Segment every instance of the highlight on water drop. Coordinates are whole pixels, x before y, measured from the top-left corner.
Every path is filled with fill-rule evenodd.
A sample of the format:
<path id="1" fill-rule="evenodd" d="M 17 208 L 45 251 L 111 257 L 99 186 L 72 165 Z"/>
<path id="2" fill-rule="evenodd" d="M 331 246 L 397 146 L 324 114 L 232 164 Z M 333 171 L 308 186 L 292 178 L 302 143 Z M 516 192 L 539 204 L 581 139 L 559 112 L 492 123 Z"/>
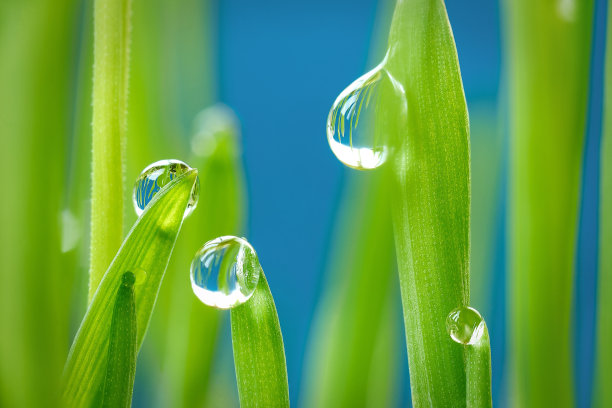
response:
<path id="1" fill-rule="evenodd" d="M 222 236 L 206 243 L 196 254 L 191 264 L 190 273 L 191 283 L 194 293 L 204 304 L 221 309 L 228 309 L 244 303 L 252 296 L 258 283 L 261 272 L 261 267 L 256 253 L 251 245 L 243 238 L 232 236 Z"/>
<path id="2" fill-rule="evenodd" d="M 238 118 L 231 108 L 221 103 L 217 103 L 200 111 L 196 116 L 194 120 L 194 130 L 191 145 L 192 152 L 198 156 L 203 157 L 210 156 L 225 140 L 229 138 L 235 141 L 240 138 L 240 126 Z M 235 143 L 236 147 L 240 143 Z"/>
<path id="3" fill-rule="evenodd" d="M 140 216 L 153 198 L 164 186 L 177 177 L 193 169 L 185 163 L 179 160 L 170 159 L 158 161 L 146 167 L 140 174 L 135 183 L 133 191 L 133 204 L 137 215 Z M 185 217 L 189 216 L 197 206 L 199 195 L 199 178 L 197 178 L 187 207 L 184 216 Z"/>
<path id="4" fill-rule="evenodd" d="M 360 170 L 376 169 L 386 162 L 389 151 L 387 138 L 384 133 L 390 124 L 386 123 L 377 126 L 376 120 L 387 120 L 385 114 L 390 114 L 389 109 L 382 102 L 383 98 L 393 97 L 393 103 L 401 105 L 397 111 L 404 114 L 405 92 L 385 68 L 386 58 L 382 63 L 356 80 L 340 93 L 330 110 L 327 121 L 327 137 L 331 150 L 342 163 L 349 167 Z"/>
<path id="5" fill-rule="evenodd" d="M 466 306 L 457 308 L 450 312 L 446 320 L 446 328 L 449 335 L 454 341 L 460 344 L 467 345 L 476 344 L 482 337 L 485 327 L 485 321 L 477 310 Z"/>

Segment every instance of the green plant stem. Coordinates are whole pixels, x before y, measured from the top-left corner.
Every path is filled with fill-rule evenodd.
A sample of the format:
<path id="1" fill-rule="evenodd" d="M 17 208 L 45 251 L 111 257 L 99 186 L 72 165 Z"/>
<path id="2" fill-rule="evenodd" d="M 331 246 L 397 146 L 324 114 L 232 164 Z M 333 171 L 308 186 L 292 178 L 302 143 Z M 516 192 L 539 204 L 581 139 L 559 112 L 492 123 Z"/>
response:
<path id="1" fill-rule="evenodd" d="M 491 381 L 491 361 L 490 340 L 487 326 L 485 324 L 483 330 L 482 336 L 479 341 L 472 345 L 466 345 L 466 377 L 467 385 L 466 390 L 467 408 L 488 408 L 492 407 Z"/>
<path id="2" fill-rule="evenodd" d="M 608 407 L 612 406 L 612 344 L 612 252 L 610 248 L 612 241 L 612 24 L 612 7 L 608 6 L 608 12 L 607 47 L 606 51 L 604 101 L 604 123 L 601 150 L 601 180 L 599 263 L 597 306 L 597 339 L 593 407 Z"/>
<path id="3" fill-rule="evenodd" d="M 393 187 L 391 202 L 410 371 L 413 406 L 418 407 L 439 407 L 464 406 L 466 399 L 466 376 L 463 350 L 454 343 L 446 332 L 445 323 L 448 313 L 455 308 L 469 304 L 470 202 L 470 169 L 468 116 L 455 46 L 444 3 L 438 0 L 398 0 L 389 36 L 388 71 L 403 88 L 407 102 L 407 113 L 393 114 L 389 118 L 402 118 L 398 123 L 380 118 L 391 138 L 395 154 L 391 159 Z M 386 95 L 384 112 L 392 111 L 402 104 L 396 95 Z"/>
<path id="4" fill-rule="evenodd" d="M 125 272 L 122 277 L 122 281 L 117 292 L 110 330 L 107 363 L 102 406 L 110 408 L 131 406 L 133 387 L 136 367 L 137 345 L 137 333 L 134 289 L 135 277 L 132 272 Z"/>
<path id="5" fill-rule="evenodd" d="M 574 403 L 572 364 L 572 335 L 571 322 L 574 263 L 581 170 L 588 93 L 593 4 L 592 0 L 564 2 L 535 2 L 527 0 L 505 0 L 510 105 L 510 135 L 509 254 L 510 344 L 513 388 L 510 393 L 518 406 L 542 406 L 571 407 Z"/>
<path id="6" fill-rule="evenodd" d="M 94 9 L 94 44 L 92 174 L 91 233 L 91 246 L 89 296 L 90 303 L 105 272 L 122 242 L 123 234 L 123 208 L 125 152 L 125 136 L 127 129 L 128 75 L 129 69 L 130 13 L 131 0 L 95 0 Z"/>
<path id="7" fill-rule="evenodd" d="M 286 363 L 281 330 L 273 298 L 262 270 L 256 291 L 249 300 L 241 305 L 231 309 L 231 321 L 232 341 L 240 404 L 242 408 L 257 407 L 289 407 L 289 396 Z"/>

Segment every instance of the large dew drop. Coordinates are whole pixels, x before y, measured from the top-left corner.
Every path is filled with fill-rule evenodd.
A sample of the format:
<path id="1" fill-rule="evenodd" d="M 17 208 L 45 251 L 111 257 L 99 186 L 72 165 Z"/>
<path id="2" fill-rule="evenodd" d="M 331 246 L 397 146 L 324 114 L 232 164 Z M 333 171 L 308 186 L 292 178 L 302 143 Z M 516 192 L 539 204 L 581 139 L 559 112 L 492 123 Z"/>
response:
<path id="1" fill-rule="evenodd" d="M 377 125 L 376 120 L 380 120 L 385 107 L 381 101 L 389 95 L 400 96 L 395 102 L 404 107 L 405 95 L 402 88 L 391 76 L 385 68 L 386 59 L 381 64 L 356 80 L 340 93 L 330 110 L 327 121 L 327 139 L 333 153 L 345 165 L 358 170 L 367 170 L 374 169 L 380 166 L 386 161 L 388 154 L 387 140 L 383 132 L 387 130 L 384 124 Z"/>
<path id="2" fill-rule="evenodd" d="M 162 160 L 147 166 L 136 180 L 133 191 L 133 204 L 137 215 L 140 216 L 154 196 L 167 184 L 175 178 L 193 169 L 182 161 L 170 159 L 172 160 Z M 197 206 L 199 195 L 199 178 L 197 178 L 186 210 L 184 216 L 185 217 L 189 216 Z"/>
<path id="3" fill-rule="evenodd" d="M 477 343 L 480 339 L 484 331 L 485 324 L 484 320 L 478 311 L 470 307 L 459 307 L 450 312 L 446 321 L 446 328 L 449 335 L 456 342 L 465 345 L 471 345 Z"/>
<path id="4" fill-rule="evenodd" d="M 207 305 L 222 309 L 228 309 L 246 302 L 252 295 L 258 283 L 261 272 L 261 267 L 257 256 L 253 248 L 245 239 L 233 236 L 222 236 L 206 243 L 196 254 L 191 264 L 190 276 L 193 291 L 200 300 Z"/>

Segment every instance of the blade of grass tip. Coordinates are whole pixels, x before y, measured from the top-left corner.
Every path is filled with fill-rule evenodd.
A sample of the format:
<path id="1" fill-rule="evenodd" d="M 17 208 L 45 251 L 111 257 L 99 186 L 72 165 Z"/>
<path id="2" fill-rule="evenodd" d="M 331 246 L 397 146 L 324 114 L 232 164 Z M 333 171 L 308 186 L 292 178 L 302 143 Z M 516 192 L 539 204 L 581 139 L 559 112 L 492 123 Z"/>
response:
<path id="1" fill-rule="evenodd" d="M 137 348 L 139 349 L 144 338 L 166 267 L 182 224 L 184 213 L 190 199 L 191 193 L 196 181 L 197 171 L 192 170 L 176 178 L 158 192 L 131 230 L 103 278 L 78 331 L 71 348 L 64 371 L 64 386 L 63 395 L 66 406 L 90 406 L 105 376 L 104 367 L 108 350 L 107 344 L 112 317 L 112 302 L 124 270 L 132 271 L 137 275 L 136 280 L 143 282 L 135 287 L 137 326 Z"/>
<path id="2" fill-rule="evenodd" d="M 234 358 L 240 403 L 241 408 L 256 407 L 289 407 L 289 395 L 287 373 L 284 348 L 281 330 L 273 298 L 262 270 L 258 285 L 253 295 L 248 301 L 241 305 L 231 309 L 231 327 Z"/>
<path id="3" fill-rule="evenodd" d="M 240 235 L 244 221 L 244 178 L 238 152 L 238 123 L 232 123 L 232 129 L 214 134 L 216 141 L 212 150 L 208 149 L 209 156 L 190 159 L 200 170 L 201 191 L 207 192 L 207 199 L 201 201 L 182 232 L 177 245 L 177 254 L 170 263 L 168 273 L 169 282 L 162 290 L 158 307 L 165 307 L 167 311 L 165 318 L 157 321 L 156 332 L 162 345 L 164 387 L 160 387 L 159 398 L 163 406 L 182 407 L 202 406 L 209 388 L 208 382 L 220 328 L 224 314 L 203 304 L 193 294 L 188 274 L 193 256 L 203 243 L 221 235 Z M 206 109 L 203 113 L 213 113 L 230 108 L 214 106 Z M 214 119 L 221 120 L 221 111 Z"/>
<path id="4" fill-rule="evenodd" d="M 60 376 L 69 338 L 70 301 L 74 271 L 66 267 L 65 256 L 61 251 L 61 230 L 59 221 L 65 183 L 66 136 L 70 131 L 70 110 L 75 56 L 73 39 L 77 36 L 78 5 L 76 1 L 35 0 L 26 2 L 0 0 L 0 154 L 2 166 L 15 177 L 5 177 L 0 200 L 0 347 L 0 407 L 36 407 L 57 405 L 60 392 Z"/>
<path id="5" fill-rule="evenodd" d="M 302 397 L 305 407 L 318 407 L 359 406 L 364 405 L 370 394 L 393 398 L 394 359 L 393 338 L 379 338 L 386 332 L 392 331 L 396 321 L 387 321 L 392 314 L 387 310 L 396 305 L 388 300 L 397 295 L 391 217 L 389 207 L 389 191 L 387 179 L 379 171 L 372 174 L 358 173 L 341 204 L 341 219 L 336 228 L 333 254 L 324 287 L 325 291 L 318 307 L 311 339 L 313 346 L 308 355 L 305 390 Z M 387 381 L 372 377 L 375 349 L 380 342 L 391 348 L 389 357 L 376 362 L 383 377 L 387 376 Z M 373 406 L 385 406 L 379 399 Z"/>
<path id="6" fill-rule="evenodd" d="M 588 95 L 593 5 L 593 0 L 565 2 L 535 2 L 527 0 L 504 1 L 510 102 L 510 136 L 509 251 L 510 351 L 513 389 L 510 393 L 518 406 L 545 406 L 568 407 L 574 404 L 571 324 L 574 263 L 583 150 Z"/>
<path id="7" fill-rule="evenodd" d="M 483 319 L 482 326 L 482 334 L 479 340 L 474 344 L 466 345 L 466 377 L 467 385 L 466 390 L 467 408 L 488 408 L 492 407 L 491 381 L 491 361 L 490 342 L 488 329 Z"/>
<path id="8" fill-rule="evenodd" d="M 598 289 L 597 300 L 597 337 L 593 407 L 607 407 L 612 406 L 612 361 L 612 302 L 612 252 L 609 248 L 612 241 L 612 24 L 612 7 L 608 6 L 608 15 L 607 42 L 605 68 L 604 109 L 604 125 L 602 139 L 601 157 L 600 214 L 600 235 Z"/>
<path id="9" fill-rule="evenodd" d="M 112 318 L 109 337 L 108 354 L 106 372 L 102 402 L 102 407 L 112 408 L 117 407 L 130 407 L 135 374 L 137 353 L 136 340 L 137 333 L 134 289 L 135 277 L 132 272 L 127 272 L 122 275 L 121 283 L 117 292 Z"/>
<path id="10" fill-rule="evenodd" d="M 395 153 L 391 159 L 393 188 L 391 201 L 400 284 L 403 306 L 413 406 L 464 406 L 466 399 L 464 352 L 446 334 L 445 323 L 448 313 L 455 308 L 469 304 L 470 202 L 470 169 L 468 116 L 454 40 L 444 4 L 438 0 L 398 0 L 389 35 L 389 52 L 386 68 L 405 93 L 408 111 L 395 114 L 403 103 L 397 95 L 383 94 L 381 100 L 386 106 L 379 114 L 391 116 L 378 118 L 377 122 L 386 127 L 381 134 L 389 134 Z M 396 116 L 402 121 L 390 120 Z"/>
<path id="11" fill-rule="evenodd" d="M 111 262 L 123 239 L 124 190 L 125 142 L 127 127 L 128 78 L 129 66 L 130 18 L 131 0 L 94 0 L 94 54 L 93 87 L 92 181 L 90 275 L 88 300 L 91 301 L 106 270 Z"/>

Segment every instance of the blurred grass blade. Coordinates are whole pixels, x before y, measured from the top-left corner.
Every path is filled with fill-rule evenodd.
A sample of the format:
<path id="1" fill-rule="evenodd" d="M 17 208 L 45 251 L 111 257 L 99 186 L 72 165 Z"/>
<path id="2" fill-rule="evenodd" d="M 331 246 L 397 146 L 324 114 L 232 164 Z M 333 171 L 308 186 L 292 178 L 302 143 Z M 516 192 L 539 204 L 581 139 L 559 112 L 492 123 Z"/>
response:
<path id="1" fill-rule="evenodd" d="M 535 2 L 527 0 L 509 0 L 505 2 L 510 102 L 510 186 L 509 204 L 510 264 L 510 345 L 513 388 L 510 392 L 517 406 L 544 406 L 567 407 L 574 405 L 572 366 L 572 293 L 579 198 L 588 91 L 593 5 L 593 0 L 561 2 Z"/>
<path id="2" fill-rule="evenodd" d="M 212 131 L 209 127 L 195 131 L 207 133 L 207 137 L 214 138 L 207 147 L 208 157 L 194 157 L 189 161 L 200 170 L 201 191 L 206 192 L 207 199 L 200 202 L 197 209 L 190 217 L 189 223 L 183 229 L 177 243 L 176 256 L 171 260 L 167 274 L 168 283 L 161 290 L 158 306 L 166 309 L 164 314 L 155 314 L 155 332 L 159 338 L 163 359 L 163 387 L 160 387 L 159 400 L 161 406 L 184 407 L 202 406 L 207 397 L 210 373 L 218 338 L 218 332 L 225 314 L 205 305 L 194 295 L 187 276 L 194 253 L 207 241 L 223 235 L 241 235 L 244 215 L 245 195 L 244 189 L 243 172 L 240 162 L 238 139 L 239 133 L 237 119 L 224 132 Z M 220 119 L 222 115 L 219 109 L 231 111 L 227 107 L 216 105 L 202 112 L 219 113 L 215 118 Z"/>
<path id="3" fill-rule="evenodd" d="M 137 353 L 136 340 L 137 333 L 134 289 L 135 277 L 132 272 L 127 272 L 122 275 L 122 280 L 117 292 L 112 319 L 109 337 L 108 354 L 102 406 L 107 407 L 131 407 Z"/>
<path id="4" fill-rule="evenodd" d="M 0 407 L 36 407 L 57 405 L 60 392 L 60 379 L 69 341 L 70 300 L 75 274 L 73 269 L 66 266 L 66 255 L 61 252 L 61 230 L 59 220 L 62 209 L 66 169 L 66 137 L 70 132 L 71 114 L 69 108 L 74 90 L 71 86 L 74 72 L 74 39 L 78 34 L 79 2 L 71 0 L 35 0 L 31 1 L 0 1 L 0 158 L 5 169 L 11 169 L 15 177 L 5 177 L 0 200 L 0 321 Z"/>
<path id="5" fill-rule="evenodd" d="M 470 169 L 468 116 L 453 36 L 443 1 L 435 0 L 398 0 L 390 31 L 387 69 L 405 91 L 408 111 L 395 114 L 401 102 L 396 95 L 386 95 L 382 114 L 391 116 L 377 118 L 391 137 L 395 152 L 390 164 L 394 183 L 391 200 L 400 283 L 403 305 L 413 405 L 439 407 L 462 406 L 466 400 L 466 381 L 463 350 L 454 343 L 446 333 L 445 320 L 451 309 L 469 304 L 470 204 Z M 402 118 L 397 122 L 388 118 Z"/>
<path id="6" fill-rule="evenodd" d="M 482 336 L 479 341 L 474 344 L 466 346 L 466 376 L 467 386 L 466 388 L 467 408 L 488 408 L 492 407 L 491 381 L 491 356 L 489 332 L 485 322 L 484 324 Z"/>
<path id="7" fill-rule="evenodd" d="M 308 352 L 306 378 L 306 388 L 303 394 L 304 407 L 335 407 L 364 406 L 371 395 L 373 406 L 386 406 L 384 399 L 393 400 L 396 393 L 397 360 L 397 338 L 389 335 L 397 334 L 398 321 L 390 310 L 396 306 L 395 300 L 398 293 L 393 246 L 393 235 L 389 205 L 389 192 L 387 180 L 379 171 L 368 174 L 358 173 L 339 207 L 341 220 L 336 227 L 332 260 L 323 286 L 324 292 L 317 311 L 311 337 L 312 349 Z M 376 348 L 382 343 L 389 354 L 384 358 L 375 360 Z M 375 365 L 379 368 L 376 376 L 373 370 Z"/>
<path id="8" fill-rule="evenodd" d="M 125 142 L 127 126 L 127 114 L 130 24 L 130 14 L 131 0 L 94 0 L 94 51 L 93 96 L 92 184 L 90 278 L 88 299 L 91 301 L 105 272 L 122 242 L 123 236 L 123 207 L 125 152 Z"/>
<path id="9" fill-rule="evenodd" d="M 128 235 L 101 282 L 72 345 L 64 371 L 64 399 L 68 406 L 87 406 L 91 403 L 105 376 L 105 363 L 108 352 L 108 337 L 111 324 L 113 299 L 125 271 L 133 271 L 143 283 L 137 286 L 135 291 L 137 323 L 137 349 L 142 343 L 165 270 L 172 252 L 197 175 L 197 170 L 192 170 L 175 179 L 160 191 L 149 204 Z"/>
<path id="10" fill-rule="evenodd" d="M 593 407 L 607 407 L 612 406 L 612 347 L 612 254 L 610 247 L 612 240 L 612 23 L 612 7 L 608 6 L 607 47 L 606 51 L 604 95 L 604 123 L 601 150 L 601 165 L 600 232 L 599 265 L 597 305 L 597 343 L 595 365 L 595 374 L 593 402 Z"/>
<path id="11" fill-rule="evenodd" d="M 232 342 L 240 402 L 241 408 L 258 407 L 289 407 L 289 396 L 286 363 L 282 335 L 274 301 L 265 277 L 262 270 L 257 288 L 251 298 L 243 304 L 231 309 L 231 322 Z"/>

